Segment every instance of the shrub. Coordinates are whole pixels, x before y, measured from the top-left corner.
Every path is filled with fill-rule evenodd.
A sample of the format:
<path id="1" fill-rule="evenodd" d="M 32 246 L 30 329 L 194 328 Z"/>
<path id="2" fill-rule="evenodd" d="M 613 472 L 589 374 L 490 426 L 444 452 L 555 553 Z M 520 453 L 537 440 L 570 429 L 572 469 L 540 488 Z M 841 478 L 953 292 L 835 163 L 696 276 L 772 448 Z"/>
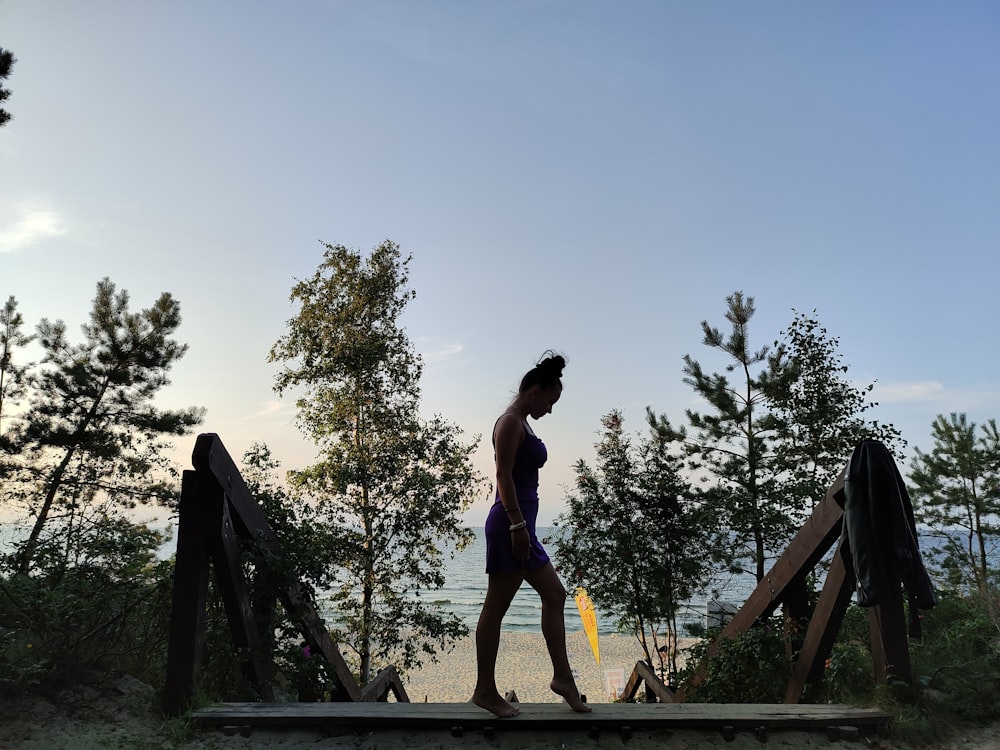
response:
<path id="1" fill-rule="evenodd" d="M 0 579 L 0 622 L 5 623 L 0 635 L 0 688 L 9 691 L 45 689 L 80 678 L 94 671 L 125 671 L 151 684 L 162 683 L 170 603 L 172 565 L 155 559 L 154 552 L 164 539 L 158 532 L 118 520 L 80 541 L 75 551 L 75 564 L 69 565 L 65 555 L 48 554 L 44 547 L 38 557 L 39 566 L 33 575 L 17 574 Z"/>
<path id="2" fill-rule="evenodd" d="M 921 689 L 921 701 L 928 711 L 962 720 L 982 720 L 1000 717 L 1000 705 L 997 698 L 1000 693 L 1000 636 L 991 618 L 988 604 L 978 594 L 963 596 L 948 592 L 940 594 L 937 607 L 921 615 L 923 635 L 922 645 L 910 649 L 914 671 Z"/>
<path id="3" fill-rule="evenodd" d="M 863 704 L 870 701 L 875 686 L 873 661 L 870 649 L 866 642 L 851 641 L 835 643 L 825 666 L 823 684 L 823 693 L 828 701 L 853 704 Z"/>
<path id="4" fill-rule="evenodd" d="M 715 655 L 707 657 L 708 647 L 718 631 L 709 631 L 709 638 L 698 643 L 691 650 L 687 660 L 688 665 L 681 674 L 681 681 L 688 683 L 699 663 L 705 668 L 704 684 L 687 692 L 687 701 L 692 702 L 719 703 L 782 703 L 790 674 L 790 665 L 786 656 L 782 622 L 780 617 L 773 617 L 743 633 L 738 634 L 721 642 Z"/>

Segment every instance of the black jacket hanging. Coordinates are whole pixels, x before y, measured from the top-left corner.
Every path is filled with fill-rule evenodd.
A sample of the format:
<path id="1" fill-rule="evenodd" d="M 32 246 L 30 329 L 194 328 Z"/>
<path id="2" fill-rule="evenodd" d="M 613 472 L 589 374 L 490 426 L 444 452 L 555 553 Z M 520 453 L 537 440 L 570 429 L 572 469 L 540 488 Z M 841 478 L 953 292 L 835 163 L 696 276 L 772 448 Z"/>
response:
<path id="1" fill-rule="evenodd" d="M 876 440 L 865 440 L 857 445 L 847 466 L 843 497 L 844 517 L 841 550 L 848 572 L 856 577 L 858 604 L 867 608 L 880 603 L 883 593 L 882 587 L 902 584 L 908 595 L 909 606 L 910 636 L 919 637 L 918 609 L 929 609 L 937 603 L 930 579 L 923 565 L 919 549 L 912 505 L 902 478 L 890 453 L 884 444 Z"/>

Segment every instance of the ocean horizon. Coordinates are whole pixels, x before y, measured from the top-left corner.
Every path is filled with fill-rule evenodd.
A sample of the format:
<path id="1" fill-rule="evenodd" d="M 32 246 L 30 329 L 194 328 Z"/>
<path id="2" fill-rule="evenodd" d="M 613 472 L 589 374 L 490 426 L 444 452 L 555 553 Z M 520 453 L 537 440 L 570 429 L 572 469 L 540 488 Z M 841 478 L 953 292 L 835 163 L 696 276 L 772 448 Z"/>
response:
<path id="1" fill-rule="evenodd" d="M 469 546 L 447 558 L 444 572 L 446 585 L 435 591 L 422 593 L 422 597 L 450 613 L 456 614 L 471 631 L 475 629 L 487 588 L 487 575 L 485 571 L 486 547 L 484 527 L 470 527 L 474 534 L 474 540 Z M 541 605 L 537 593 L 525 582 L 516 594 L 502 624 L 502 630 L 508 632 L 541 632 Z M 721 575 L 707 588 L 720 590 L 719 602 L 732 611 L 737 610 L 757 585 L 753 574 Z M 682 634 L 684 623 L 706 624 L 708 602 L 714 599 L 706 592 L 702 592 L 683 604 L 678 619 L 678 626 Z M 565 611 L 566 632 L 575 632 L 583 629 L 582 621 L 574 598 L 575 587 L 563 579 L 568 594 Z M 618 633 L 616 618 L 603 609 L 599 601 L 594 601 L 599 633 L 603 635 Z M 538 526 L 537 535 L 543 540 L 553 532 L 554 528 Z M 554 553 L 553 545 L 546 545 L 551 557 Z M 329 618 L 333 613 L 327 610 L 320 613 Z M 320 595 L 320 607 L 323 611 L 323 601 Z M 450 555 L 452 550 L 445 550 Z"/>

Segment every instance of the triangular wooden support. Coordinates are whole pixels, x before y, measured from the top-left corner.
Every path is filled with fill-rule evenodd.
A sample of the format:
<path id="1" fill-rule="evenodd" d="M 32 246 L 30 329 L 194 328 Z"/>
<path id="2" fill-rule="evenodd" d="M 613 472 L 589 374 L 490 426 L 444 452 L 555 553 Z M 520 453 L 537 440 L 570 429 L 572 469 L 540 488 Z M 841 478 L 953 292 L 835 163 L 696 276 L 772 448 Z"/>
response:
<path id="1" fill-rule="evenodd" d="M 237 537 L 254 540 L 266 551 L 279 558 L 283 555 L 279 541 L 217 434 L 203 434 L 198 436 L 192 459 L 194 470 L 183 473 L 164 702 L 166 710 L 174 715 L 187 709 L 193 696 L 201 661 L 209 565 L 214 565 L 236 652 L 242 663 L 244 677 L 256 687 L 262 700 L 275 701 L 272 685 L 273 665 L 271 655 L 258 639 L 250 600 L 243 574 Z M 369 683 L 361 688 L 298 580 L 286 580 L 277 593 L 287 611 L 296 621 L 313 654 L 321 655 L 333 668 L 338 684 L 334 699 L 354 701 L 384 701 L 392 691 L 397 701 L 408 702 L 408 697 L 394 666 L 386 667 Z"/>
<path id="2" fill-rule="evenodd" d="M 839 545 L 833 557 L 817 605 L 811 613 L 804 609 L 806 578 L 841 537 L 844 514 L 842 507 L 846 467 L 786 549 L 733 618 L 722 630 L 708 649 L 708 657 L 715 656 L 721 642 L 747 630 L 768 617 L 780 606 L 784 605 L 789 616 L 809 618 L 809 625 L 797 654 L 784 698 L 785 703 L 798 703 L 806 684 L 820 679 L 854 591 L 854 582 L 849 576 Z M 894 570 L 890 570 L 882 601 L 868 610 L 872 650 L 876 681 L 884 683 L 890 673 L 909 681 L 911 677 L 901 586 Z M 705 671 L 702 664 L 685 685 L 681 685 L 673 697 L 673 702 L 684 702 L 687 691 L 704 683 Z"/>
<path id="3" fill-rule="evenodd" d="M 769 616 L 787 599 L 797 599 L 806 577 L 820 561 L 840 535 L 843 512 L 835 497 L 843 491 L 844 478 L 842 474 L 814 510 L 812 514 L 768 573 L 760 582 L 734 617 L 727 623 L 708 650 L 708 657 L 716 655 L 720 643 L 738 633 L 744 632 Z M 698 668 L 689 682 L 680 687 L 676 694 L 676 701 L 683 702 L 688 689 L 700 686 L 705 680 L 704 668 Z"/>
<path id="4" fill-rule="evenodd" d="M 628 702 L 633 701 L 641 686 L 645 684 L 647 702 L 675 703 L 675 691 L 663 682 L 652 668 L 645 661 L 638 661 L 635 666 L 619 698 L 621 701 Z"/>

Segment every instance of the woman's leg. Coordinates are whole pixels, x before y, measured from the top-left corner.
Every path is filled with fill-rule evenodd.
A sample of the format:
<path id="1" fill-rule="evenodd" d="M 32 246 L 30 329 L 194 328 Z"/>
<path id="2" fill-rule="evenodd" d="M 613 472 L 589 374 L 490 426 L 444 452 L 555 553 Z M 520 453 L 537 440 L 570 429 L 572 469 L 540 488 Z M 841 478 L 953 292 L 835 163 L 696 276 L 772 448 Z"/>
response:
<path id="1" fill-rule="evenodd" d="M 588 713 L 591 709 L 581 698 L 573 677 L 566 649 L 564 611 L 567 594 L 551 563 L 543 567 L 525 572 L 525 579 L 540 595 L 542 607 L 542 630 L 553 668 L 553 676 L 550 686 L 553 691 L 564 698 L 575 711 Z"/>
<path id="2" fill-rule="evenodd" d="M 500 694 L 496 686 L 495 675 L 495 668 L 499 644 L 502 620 L 524 578 L 522 571 L 507 573 L 495 573 L 489 575 L 487 592 L 476 629 L 477 681 L 472 699 L 475 704 L 502 718 L 516 717 L 520 710 L 506 701 Z"/>

